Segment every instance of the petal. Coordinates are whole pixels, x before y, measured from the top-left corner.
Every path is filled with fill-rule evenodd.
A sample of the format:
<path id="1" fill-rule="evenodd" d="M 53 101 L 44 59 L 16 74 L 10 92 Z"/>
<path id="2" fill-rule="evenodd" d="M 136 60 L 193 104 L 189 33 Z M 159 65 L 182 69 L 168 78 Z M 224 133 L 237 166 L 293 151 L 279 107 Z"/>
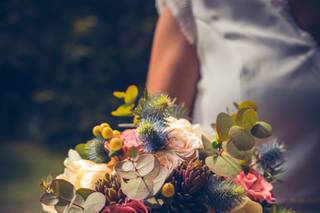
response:
<path id="1" fill-rule="evenodd" d="M 138 90 L 137 86 L 133 85 L 131 85 L 127 88 L 125 96 L 125 103 L 128 104 L 133 104 L 135 101 L 138 95 Z"/>

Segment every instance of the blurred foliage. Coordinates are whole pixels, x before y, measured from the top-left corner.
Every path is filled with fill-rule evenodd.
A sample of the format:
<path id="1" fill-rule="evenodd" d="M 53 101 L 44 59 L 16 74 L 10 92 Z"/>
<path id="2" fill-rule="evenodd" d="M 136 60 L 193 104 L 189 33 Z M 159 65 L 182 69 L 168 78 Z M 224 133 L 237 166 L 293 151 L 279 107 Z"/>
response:
<path id="1" fill-rule="evenodd" d="M 90 137 L 92 125 L 106 120 L 115 124 L 109 113 L 118 105 L 118 101 L 110 96 L 115 89 L 125 89 L 131 82 L 142 86 L 145 80 L 149 56 L 153 29 L 155 24 L 156 14 L 153 1 L 138 1 L 126 0 L 118 1 L 80 0 L 76 1 L 10 0 L 2 0 L 0 4 L 0 69 L 2 75 L 0 79 L 0 94 L 1 98 L 0 115 L 2 121 L 0 125 L 1 138 L 13 140 L 30 138 L 31 140 L 69 147 Z"/>

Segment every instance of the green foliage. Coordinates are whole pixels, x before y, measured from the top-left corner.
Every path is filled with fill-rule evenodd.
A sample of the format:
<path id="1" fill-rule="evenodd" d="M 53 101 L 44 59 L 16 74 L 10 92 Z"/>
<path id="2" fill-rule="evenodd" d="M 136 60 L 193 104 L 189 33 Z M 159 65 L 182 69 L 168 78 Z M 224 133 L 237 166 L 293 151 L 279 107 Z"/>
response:
<path id="1" fill-rule="evenodd" d="M 245 193 L 244 189 L 240 186 L 235 184 L 230 181 L 223 180 L 219 180 L 213 176 L 211 176 L 208 182 L 207 187 L 207 191 L 206 191 L 208 198 L 208 204 L 213 208 L 214 208 L 217 213 L 221 213 L 226 212 L 230 210 L 243 201 L 244 197 L 245 197 Z"/>
<path id="2" fill-rule="evenodd" d="M 104 148 L 104 140 L 96 138 L 95 139 L 89 140 L 87 143 L 83 144 L 78 144 L 75 148 L 75 149 L 83 159 L 85 159 L 93 161 L 97 163 L 104 163 L 109 161 L 110 160 L 108 151 Z"/>
<path id="3" fill-rule="evenodd" d="M 242 151 L 246 151 L 250 150 L 254 147 L 255 143 L 255 140 L 253 136 L 245 129 L 239 126 L 234 126 L 230 128 L 228 135 L 230 139 L 230 143 L 232 143 L 238 150 Z"/>
<path id="4" fill-rule="evenodd" d="M 117 173 L 122 179 L 121 184 L 121 188 L 124 194 L 125 194 L 131 199 L 143 200 L 150 197 L 154 196 L 161 188 L 168 174 L 168 170 L 164 167 L 160 167 L 159 161 L 151 154 L 142 154 L 137 157 L 137 159 L 130 159 L 119 162 L 116 166 L 115 169 Z"/>
<path id="5" fill-rule="evenodd" d="M 224 141 L 228 139 L 228 136 L 230 128 L 236 124 L 229 114 L 225 113 L 219 113 L 216 120 L 216 129 L 219 139 L 219 141 Z"/>
<path id="6" fill-rule="evenodd" d="M 272 127 L 270 126 L 271 125 L 265 122 L 261 121 L 260 122 L 256 122 L 252 129 L 251 130 L 252 135 L 253 135 L 258 138 L 265 138 L 271 136 L 272 132 Z"/>
<path id="7" fill-rule="evenodd" d="M 240 163 L 233 159 L 233 158 L 226 154 L 221 154 L 223 155 L 214 156 L 210 156 L 205 159 L 205 162 L 209 169 L 214 173 L 219 176 L 228 177 L 233 177 L 237 176 L 240 172 L 241 171 L 241 167 Z"/>
<path id="8" fill-rule="evenodd" d="M 45 192 L 40 199 L 40 202 L 46 205 L 50 206 L 54 206 L 56 211 L 59 213 L 86 213 L 99 212 L 104 206 L 106 201 L 104 195 L 98 192 L 93 191 L 88 189 L 80 189 L 76 191 L 73 185 L 65 180 L 60 179 L 56 179 L 46 188 Z"/>
<path id="9" fill-rule="evenodd" d="M 252 163 L 256 142 L 256 138 L 264 138 L 269 137 L 272 133 L 272 129 L 269 124 L 258 119 L 257 106 L 253 101 L 245 101 L 239 104 L 235 104 L 237 111 L 234 113 L 219 113 L 216 119 L 216 124 L 211 125 L 216 129 L 217 135 L 217 142 L 210 146 L 210 141 L 203 140 L 204 144 L 204 150 L 200 150 L 200 154 L 207 156 L 205 161 L 210 170 L 218 175 L 225 176 L 236 176 L 241 170 L 241 169 L 250 167 Z"/>

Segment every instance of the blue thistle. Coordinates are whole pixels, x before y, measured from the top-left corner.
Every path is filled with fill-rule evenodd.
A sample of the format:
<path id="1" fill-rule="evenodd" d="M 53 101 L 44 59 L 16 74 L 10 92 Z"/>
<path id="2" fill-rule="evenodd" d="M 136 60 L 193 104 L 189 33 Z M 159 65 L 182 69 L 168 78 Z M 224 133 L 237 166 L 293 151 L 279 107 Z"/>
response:
<path id="1" fill-rule="evenodd" d="M 271 143 L 263 144 L 260 149 L 260 157 L 259 161 L 258 161 L 261 168 L 266 172 L 271 174 L 277 171 L 280 171 L 280 168 L 283 164 L 285 162 L 284 157 L 284 152 L 286 151 L 284 148 L 284 146 L 276 142 Z"/>
<path id="2" fill-rule="evenodd" d="M 244 197 L 245 197 L 245 192 L 243 188 L 239 185 L 233 183 L 233 182 L 226 180 L 220 180 L 213 176 L 211 176 L 207 184 L 207 193 L 209 204 L 212 208 L 214 208 L 217 213 L 221 213 L 229 211 L 242 202 Z"/>
<path id="3" fill-rule="evenodd" d="M 134 114 L 140 118 L 141 119 L 145 119 L 149 117 L 157 117 L 162 119 L 163 121 L 167 117 L 172 116 L 178 118 L 187 118 L 187 114 L 186 111 L 183 106 L 180 106 L 176 104 L 175 105 L 175 101 L 170 99 L 170 97 L 164 94 L 156 94 L 158 95 L 148 96 L 144 97 L 140 99 L 139 103 L 134 112 Z"/>
<path id="4" fill-rule="evenodd" d="M 154 117 L 149 117 L 145 119 L 140 120 L 137 130 L 139 137 L 144 144 L 144 147 L 145 151 L 150 152 L 155 152 L 159 150 L 164 148 L 166 146 L 167 138 L 168 132 L 167 134 L 166 128 L 166 124 L 161 118 L 157 116 L 152 116 Z"/>

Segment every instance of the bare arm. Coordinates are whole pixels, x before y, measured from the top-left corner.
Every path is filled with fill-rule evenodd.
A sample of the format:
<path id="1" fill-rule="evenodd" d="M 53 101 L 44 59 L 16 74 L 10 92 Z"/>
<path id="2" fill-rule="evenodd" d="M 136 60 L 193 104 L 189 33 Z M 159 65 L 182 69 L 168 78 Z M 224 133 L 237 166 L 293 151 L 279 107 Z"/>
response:
<path id="1" fill-rule="evenodd" d="M 161 92 L 165 92 L 171 96 L 177 98 L 177 103 L 184 103 L 187 108 L 191 111 L 194 97 L 196 92 L 196 85 L 199 78 L 198 64 L 195 47 L 188 42 L 180 30 L 180 27 L 168 8 L 165 8 L 158 21 L 155 33 L 152 50 L 147 81 L 147 89 L 150 94 Z"/>

